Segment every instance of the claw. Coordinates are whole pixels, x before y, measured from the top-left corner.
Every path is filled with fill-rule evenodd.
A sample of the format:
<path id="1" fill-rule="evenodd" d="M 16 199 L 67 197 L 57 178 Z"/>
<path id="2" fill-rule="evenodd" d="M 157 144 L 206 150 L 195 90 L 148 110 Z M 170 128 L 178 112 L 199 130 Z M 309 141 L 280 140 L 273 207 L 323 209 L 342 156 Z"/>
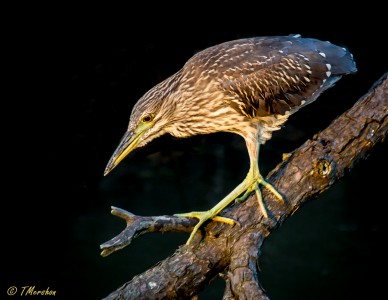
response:
<path id="1" fill-rule="evenodd" d="M 283 197 L 271 184 L 267 182 L 263 179 L 257 182 L 262 185 L 272 193 L 275 197 L 283 202 L 284 202 L 284 198 Z"/>
<path id="2" fill-rule="evenodd" d="M 195 234 L 198 230 L 201 225 L 209 219 L 212 219 L 216 221 L 232 225 L 236 224 L 237 222 L 232 219 L 224 217 L 218 216 L 214 213 L 213 209 L 210 210 L 202 212 L 194 212 L 178 214 L 174 214 L 174 216 L 184 218 L 197 218 L 199 221 L 196 225 L 192 231 L 190 236 L 187 242 L 186 241 L 186 245 L 189 245 L 193 238 Z"/>
<path id="3" fill-rule="evenodd" d="M 218 216 L 218 214 L 232 202 L 234 201 L 238 203 L 245 201 L 248 196 L 254 191 L 255 191 L 259 206 L 264 218 L 268 218 L 268 214 L 263 200 L 259 185 L 263 185 L 267 189 L 278 199 L 284 202 L 282 195 L 269 183 L 265 181 L 256 168 L 251 168 L 245 180 L 240 184 L 228 195 L 210 210 L 202 212 L 193 212 L 174 215 L 178 217 L 191 218 L 197 218 L 199 221 L 194 228 L 186 244 L 188 246 L 201 225 L 206 221 L 210 219 L 232 225 L 238 222 L 228 218 Z M 242 193 L 243 195 L 239 197 Z"/>

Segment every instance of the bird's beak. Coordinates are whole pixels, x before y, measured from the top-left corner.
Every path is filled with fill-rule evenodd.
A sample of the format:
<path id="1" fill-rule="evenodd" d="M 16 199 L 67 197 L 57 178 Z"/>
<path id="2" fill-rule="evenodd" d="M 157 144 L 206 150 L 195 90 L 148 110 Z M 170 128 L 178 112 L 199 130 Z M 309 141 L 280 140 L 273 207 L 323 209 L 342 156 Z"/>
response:
<path id="1" fill-rule="evenodd" d="M 121 140 L 119 144 L 109 161 L 106 167 L 104 172 L 104 176 L 105 176 L 114 168 L 131 152 L 137 147 L 140 141 L 140 138 L 145 131 L 146 128 L 136 128 L 134 131 L 128 130 L 124 135 Z"/>

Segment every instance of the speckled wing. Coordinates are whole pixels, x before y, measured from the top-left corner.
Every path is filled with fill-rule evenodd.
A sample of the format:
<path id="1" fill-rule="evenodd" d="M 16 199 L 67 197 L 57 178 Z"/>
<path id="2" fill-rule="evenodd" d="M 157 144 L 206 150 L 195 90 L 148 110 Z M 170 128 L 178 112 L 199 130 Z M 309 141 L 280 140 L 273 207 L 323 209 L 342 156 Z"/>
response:
<path id="1" fill-rule="evenodd" d="M 212 75 L 218 80 L 219 88 L 224 91 L 226 98 L 235 109 L 250 118 L 263 117 L 275 114 L 283 115 L 315 100 L 318 95 L 333 84 L 341 75 L 357 71 L 351 54 L 341 47 L 322 41 L 291 36 L 286 37 L 268 37 L 244 39 L 224 43 L 208 49 L 197 55 L 196 60 L 201 61 L 202 65 L 209 70 L 215 70 Z"/>

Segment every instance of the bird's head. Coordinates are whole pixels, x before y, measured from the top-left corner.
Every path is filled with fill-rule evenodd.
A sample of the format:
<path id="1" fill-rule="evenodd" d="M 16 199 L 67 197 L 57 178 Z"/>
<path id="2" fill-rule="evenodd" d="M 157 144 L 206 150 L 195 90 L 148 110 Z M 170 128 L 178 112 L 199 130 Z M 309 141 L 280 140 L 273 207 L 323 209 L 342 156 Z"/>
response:
<path id="1" fill-rule="evenodd" d="M 170 103 L 171 93 L 167 93 L 163 87 L 164 81 L 149 91 L 142 97 L 138 101 L 133 108 L 128 127 L 118 146 L 111 157 L 104 171 L 104 175 L 106 175 L 114 168 L 130 153 L 135 149 L 145 145 L 154 139 L 166 133 L 166 128 L 171 121 L 175 106 Z"/>

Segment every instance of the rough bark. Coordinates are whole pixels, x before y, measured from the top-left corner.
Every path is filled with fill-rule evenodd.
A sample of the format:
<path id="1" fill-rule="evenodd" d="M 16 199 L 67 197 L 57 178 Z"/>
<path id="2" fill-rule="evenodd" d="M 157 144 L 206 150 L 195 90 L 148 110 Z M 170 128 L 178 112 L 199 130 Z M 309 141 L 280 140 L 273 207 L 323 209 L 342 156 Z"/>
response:
<path id="1" fill-rule="evenodd" d="M 103 299 L 191 299 L 215 277 L 220 275 L 226 280 L 226 287 L 223 299 L 269 299 L 265 291 L 261 288 L 257 264 L 261 246 L 264 240 L 273 229 L 277 228 L 305 202 L 316 197 L 342 177 L 361 159 L 365 159 L 374 145 L 385 140 L 388 128 L 388 81 L 386 72 L 375 84 L 366 95 L 359 99 L 355 105 L 336 119 L 324 130 L 318 133 L 293 152 L 268 175 L 267 179 L 286 199 L 285 204 L 278 201 L 267 191 L 263 189 L 263 195 L 269 215 L 268 219 L 263 218 L 254 195 L 243 203 L 232 205 L 223 211 L 221 215 L 237 220 L 239 224 L 234 226 L 215 222 L 207 222 L 197 234 L 190 246 L 182 246 L 173 254 L 155 266 L 131 280 Z M 176 218 L 171 216 L 153 217 L 148 220 L 114 208 L 113 213 L 127 219 L 127 228 L 112 240 L 102 245 L 102 255 L 107 255 L 126 246 L 137 236 L 149 231 L 189 231 L 196 221 Z"/>

